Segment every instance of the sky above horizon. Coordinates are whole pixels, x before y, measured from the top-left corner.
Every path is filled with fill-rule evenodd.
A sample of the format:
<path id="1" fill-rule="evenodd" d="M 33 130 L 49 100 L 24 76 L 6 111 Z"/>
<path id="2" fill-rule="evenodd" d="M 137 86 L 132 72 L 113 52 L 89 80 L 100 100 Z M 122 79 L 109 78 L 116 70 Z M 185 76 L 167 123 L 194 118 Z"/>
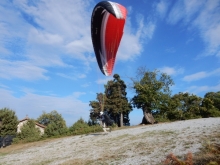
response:
<path id="1" fill-rule="evenodd" d="M 104 92 L 104 85 L 109 80 L 113 79 L 112 76 L 107 77 L 102 74 L 98 67 L 94 53 L 91 38 L 90 26 L 92 10 L 99 1 L 93 0 L 0 0 L 0 103 L 0 108 L 6 107 L 15 111 L 19 119 L 23 119 L 27 115 L 31 118 L 37 119 L 43 111 L 48 112 L 56 109 L 63 117 L 69 127 L 81 117 L 88 122 L 90 106 L 89 101 L 96 100 L 96 93 Z M 152 71 L 156 69 L 169 74 L 176 84 L 172 87 L 172 94 L 183 92 L 187 92 L 202 97 L 208 92 L 215 92 L 220 91 L 220 0 L 140 0 L 136 1 L 130 0 L 120 0 L 114 1 L 126 7 L 128 12 L 122 40 L 118 51 L 113 74 L 117 73 L 127 85 L 131 82 L 129 77 L 135 77 L 137 68 L 143 66 Z M 138 109 L 134 109 L 130 114 L 130 122 L 132 126 L 140 123 L 143 117 L 142 110 Z M 134 92 L 127 89 L 129 100 L 134 96 Z"/>

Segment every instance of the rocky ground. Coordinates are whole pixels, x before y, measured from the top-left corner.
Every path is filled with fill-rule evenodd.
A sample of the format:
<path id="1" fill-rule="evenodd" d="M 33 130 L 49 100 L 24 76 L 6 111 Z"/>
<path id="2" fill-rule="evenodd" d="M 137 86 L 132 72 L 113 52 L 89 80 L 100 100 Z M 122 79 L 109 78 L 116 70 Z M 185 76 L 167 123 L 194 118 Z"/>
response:
<path id="1" fill-rule="evenodd" d="M 189 152 L 195 153 L 199 151 L 204 143 L 211 142 L 219 142 L 220 138 L 216 138 L 220 133 L 220 118 L 206 118 L 202 119 L 198 119 L 151 125 L 138 126 L 136 127 L 130 127 L 126 129 L 116 130 L 106 135 L 103 133 L 93 133 L 86 135 L 75 136 L 26 144 L 13 145 L 6 148 L 0 148 L 0 165 L 55 165 L 59 164 L 63 165 L 74 164 L 109 164 L 134 165 L 147 164 L 152 165 L 161 164 L 168 154 L 173 153 L 178 156 L 182 156 Z"/>

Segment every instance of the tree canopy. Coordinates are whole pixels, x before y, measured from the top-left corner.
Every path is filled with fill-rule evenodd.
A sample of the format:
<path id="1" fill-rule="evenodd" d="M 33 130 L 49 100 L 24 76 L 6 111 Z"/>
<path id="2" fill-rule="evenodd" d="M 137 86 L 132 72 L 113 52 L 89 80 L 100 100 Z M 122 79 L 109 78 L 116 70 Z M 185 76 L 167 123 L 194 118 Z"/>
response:
<path id="1" fill-rule="evenodd" d="M 179 105 L 175 109 L 183 113 L 182 114 L 180 118 L 181 119 L 189 119 L 201 117 L 200 111 L 200 107 L 202 100 L 202 98 L 197 96 L 193 94 L 189 94 L 188 92 L 184 93 L 180 92 L 179 94 L 175 94 L 172 98 L 178 100 Z"/>
<path id="2" fill-rule="evenodd" d="M 103 93 L 97 93 L 97 96 L 95 101 L 90 101 L 89 105 L 93 108 L 90 111 L 90 118 L 93 122 L 94 121 L 96 120 L 100 113 L 100 111 L 104 111 L 109 115 L 111 119 L 113 119 L 115 123 L 119 126 L 128 125 L 130 125 L 129 121 L 129 114 L 132 109 L 132 107 L 128 100 L 126 95 L 127 95 L 126 89 L 127 87 L 123 80 L 121 80 L 119 75 L 118 74 L 114 74 L 113 78 L 115 79 L 108 81 L 106 85 L 105 86 L 105 92 Z"/>
<path id="3" fill-rule="evenodd" d="M 45 135 L 49 137 L 54 136 L 59 136 L 65 134 L 67 132 L 67 128 L 66 123 L 62 116 L 55 110 L 54 110 L 49 113 L 43 112 L 43 114 L 37 119 L 38 123 L 42 124 L 48 127 L 45 128 Z"/>
<path id="4" fill-rule="evenodd" d="M 202 104 L 200 108 L 201 114 L 204 117 L 215 117 L 220 116 L 220 91 L 216 92 L 210 92 L 206 93 L 203 99 Z"/>
<path id="5" fill-rule="evenodd" d="M 114 79 L 107 82 L 107 85 L 105 85 L 105 93 L 106 99 L 105 108 L 109 113 L 116 123 L 120 126 L 126 125 L 130 125 L 128 116 L 130 112 L 132 109 L 131 103 L 128 100 L 126 95 L 127 95 L 126 89 L 127 87 L 123 80 L 122 80 L 118 74 L 114 74 L 113 77 Z"/>
<path id="6" fill-rule="evenodd" d="M 153 123 L 155 122 L 152 115 L 152 111 L 160 109 L 161 105 L 165 102 L 165 98 L 166 99 L 171 95 L 170 86 L 174 85 L 174 83 L 170 76 L 165 73 L 161 73 L 157 70 L 153 71 L 149 71 L 142 67 L 137 69 L 137 77 L 131 79 L 133 83 L 133 86 L 132 86 L 135 91 L 135 95 L 132 99 L 132 103 L 134 107 L 140 108 L 143 110 L 144 116 L 142 123 Z"/>
<path id="7" fill-rule="evenodd" d="M 219 110 L 220 112 L 220 91 L 216 92 L 209 92 L 205 94 L 204 98 L 207 98 L 213 101 L 213 106 Z"/>
<path id="8" fill-rule="evenodd" d="M 15 111 L 12 110 L 7 108 L 2 108 L 4 109 L 0 109 L 0 136 L 11 135 L 15 135 L 17 131 L 18 119 L 16 115 Z"/>
<path id="9" fill-rule="evenodd" d="M 99 116 L 100 112 L 104 110 L 105 103 L 106 97 L 103 93 L 97 93 L 97 96 L 95 101 L 90 101 L 89 107 L 90 105 L 92 108 L 90 111 L 90 118 L 92 122 L 92 124 L 96 124 L 97 118 Z"/>
<path id="10" fill-rule="evenodd" d="M 21 128 L 21 132 L 17 134 L 16 139 L 14 141 L 30 142 L 36 141 L 41 139 L 41 133 L 38 127 L 37 129 L 35 126 L 35 122 L 36 123 L 34 119 L 29 119 Z"/>

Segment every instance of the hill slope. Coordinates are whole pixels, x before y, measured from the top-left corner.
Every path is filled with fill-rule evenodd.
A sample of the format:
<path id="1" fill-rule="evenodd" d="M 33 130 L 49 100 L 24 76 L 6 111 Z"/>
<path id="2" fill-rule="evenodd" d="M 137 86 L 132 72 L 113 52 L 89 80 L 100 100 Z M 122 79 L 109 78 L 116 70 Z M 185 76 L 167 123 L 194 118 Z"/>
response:
<path id="1" fill-rule="evenodd" d="M 102 133 L 97 133 L 86 135 L 68 137 L 54 140 L 35 143 L 31 146 L 20 149 L 13 151 L 12 150 L 6 154 L 2 154 L 3 148 L 0 149 L 0 164 L 26 165 L 33 164 L 50 164 L 52 165 L 59 164 L 122 164 L 126 165 L 131 164 L 133 165 L 138 164 L 159 164 L 166 156 L 172 152 L 176 155 L 184 155 L 190 151 L 193 153 L 197 152 L 205 141 L 214 141 L 219 142 L 220 140 L 215 137 L 220 134 L 220 118 L 205 118 L 203 119 L 198 119 L 151 125 L 142 126 L 114 131 L 105 135 Z M 13 148 L 15 146 L 8 146 Z"/>

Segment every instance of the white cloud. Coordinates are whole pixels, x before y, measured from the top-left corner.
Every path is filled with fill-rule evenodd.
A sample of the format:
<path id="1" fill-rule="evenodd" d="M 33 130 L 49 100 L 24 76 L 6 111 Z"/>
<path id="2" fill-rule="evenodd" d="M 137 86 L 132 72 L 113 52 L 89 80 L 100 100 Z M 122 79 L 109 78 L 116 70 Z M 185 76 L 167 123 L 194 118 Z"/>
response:
<path id="1" fill-rule="evenodd" d="M 183 3 L 184 8 L 184 12 L 186 15 L 186 21 L 190 21 L 191 20 L 191 16 L 192 17 L 200 10 L 204 7 L 205 1 L 206 0 L 195 0 L 187 1 L 189 0 L 185 0 L 183 1 L 184 5 Z"/>
<path id="2" fill-rule="evenodd" d="M 159 69 L 161 72 L 166 73 L 169 75 L 174 75 L 183 74 L 184 73 L 184 69 L 182 68 L 173 67 L 169 67 L 165 66 L 165 67 Z"/>
<path id="3" fill-rule="evenodd" d="M 44 75 L 47 71 L 47 70 L 41 68 L 33 65 L 31 63 L 24 61 L 17 61 L 13 62 L 5 60 L 1 60 L 0 58 L 0 78 L 9 79 L 14 78 L 18 78 L 26 80 L 33 80 L 42 79 L 47 80 L 48 78 L 48 77 Z"/>
<path id="4" fill-rule="evenodd" d="M 4 84 L 1 84 L 0 82 L 0 88 L 9 89 L 9 87 Z"/>
<path id="5" fill-rule="evenodd" d="M 5 8 L 0 5 L 0 22 L 5 22 L 0 24 L 0 39 L 1 37 L 0 48 L 1 56 L 9 63 L 13 63 L 14 66 L 18 61 L 15 52 L 22 51 L 19 56 L 26 65 L 32 65 L 32 69 L 37 68 L 42 71 L 42 77 L 36 76 L 40 78 L 45 77 L 44 67 L 70 67 L 70 65 L 65 63 L 66 58 L 80 59 L 76 63 L 84 66 L 85 70 L 80 70 L 81 72 L 85 71 L 86 72 L 90 69 L 89 62 L 94 61 L 90 54 L 93 51 L 90 36 L 90 17 L 91 17 L 89 5 L 90 1 L 68 0 L 64 2 L 47 0 L 32 2 L 16 0 L 15 1 L 4 4 Z M 15 76 L 15 74 L 10 74 L 6 75 L 1 73 L 2 77 L 27 79 L 30 71 L 25 69 L 25 66 L 22 71 L 24 76 Z M 4 68 L 1 64 L 1 70 L 7 70 L 8 67 Z M 12 51 L 19 46 L 20 46 L 19 50 Z M 8 59 L 9 55 L 16 58 Z M 14 42 L 16 38 L 19 42 Z M 17 69 L 22 68 L 22 65 Z M 21 44 L 20 40 L 24 42 Z"/>
<path id="6" fill-rule="evenodd" d="M 168 7 L 169 6 L 168 1 L 162 0 L 156 5 L 156 10 L 159 14 L 161 18 L 164 18 L 166 14 Z"/>
<path id="7" fill-rule="evenodd" d="M 209 92 L 214 91 L 215 92 L 216 91 L 220 91 L 220 84 L 219 84 L 215 86 L 191 86 L 188 88 L 187 88 L 186 92 L 188 92 L 196 94 Z"/>
<path id="8" fill-rule="evenodd" d="M 179 22 L 179 21 L 183 21 L 183 25 L 191 28 L 198 29 L 201 37 L 206 45 L 203 55 L 214 55 L 218 57 L 219 57 L 220 51 L 220 12 L 219 0 L 205 1 L 207 0 L 194 0 L 190 1 L 186 0 L 184 1 L 177 1 L 174 5 L 169 14 L 168 20 L 166 21 L 171 24 L 175 24 Z"/>
<path id="9" fill-rule="evenodd" d="M 141 30 L 141 35 L 144 35 L 141 37 L 145 38 L 145 36 L 146 36 L 148 40 L 152 39 L 156 26 L 156 24 L 152 22 L 150 22 L 146 25 L 142 25 L 145 26 L 144 31 L 143 29 L 143 34 Z"/>
<path id="10" fill-rule="evenodd" d="M 89 52 L 91 53 L 93 51 L 90 35 L 89 35 L 87 36 L 86 36 L 77 40 L 75 40 L 69 43 L 65 46 L 66 50 L 71 56 L 73 58 L 84 60 L 88 60 L 88 57 L 83 54 Z"/>
<path id="11" fill-rule="evenodd" d="M 183 80 L 186 81 L 190 81 L 188 82 L 193 81 L 199 80 L 208 76 L 209 75 L 205 72 L 200 72 L 186 76 L 184 76 Z"/>
<path id="12" fill-rule="evenodd" d="M 168 23 L 173 24 L 175 24 L 181 20 L 184 16 L 184 6 L 182 1 L 176 1 L 176 2 L 171 10 L 167 19 Z"/>
<path id="13" fill-rule="evenodd" d="M 19 58 L 27 65 L 32 65 L 32 69 L 38 70 L 41 74 L 35 77 L 42 78 L 46 78 L 46 70 L 50 70 L 55 67 L 62 67 L 66 68 L 78 65 L 83 65 L 79 71 L 79 67 L 74 67 L 75 72 L 81 72 L 84 77 L 91 69 L 91 63 L 95 62 L 95 58 L 92 45 L 90 31 L 91 13 L 94 6 L 90 5 L 95 2 L 88 0 L 83 1 L 79 0 L 67 0 L 63 2 L 59 0 L 47 0 L 37 1 L 15 0 L 7 3 L 1 1 L 0 10 L 1 13 L 0 18 L 0 47 L 1 57 L 4 57 L 7 62 L 15 64 Z M 134 30 L 128 16 L 125 27 L 125 31 L 118 51 L 117 60 L 131 60 L 140 55 L 142 51 L 143 41 L 151 39 L 154 33 L 155 25 L 153 22 L 146 22 L 143 16 L 139 15 L 138 18 L 138 25 L 136 30 Z M 29 76 L 17 76 L 14 74 L 3 75 L 0 77 L 11 78 L 9 79 L 18 78 L 27 80 Z M 19 51 L 21 51 L 18 59 L 16 55 L 17 50 L 13 52 L 12 48 L 19 47 Z M 22 71 L 24 75 L 29 75 L 29 71 L 24 69 Z M 128 7 L 129 11 L 133 11 L 131 7 Z M 9 55 L 13 58 L 8 59 Z M 7 67 L 2 69 L 6 71 Z"/>
<path id="14" fill-rule="evenodd" d="M 117 60 L 121 60 L 124 61 L 128 60 L 132 60 L 136 57 L 141 55 L 141 53 L 143 50 L 143 43 L 150 40 L 153 36 L 156 26 L 152 21 L 146 22 L 145 21 L 143 16 L 142 15 L 138 15 L 137 20 L 138 21 L 137 24 L 138 26 L 136 31 L 135 32 L 132 30 L 132 26 L 129 18 L 127 18 L 123 36 L 121 42 L 117 55 Z"/>
<path id="15" fill-rule="evenodd" d="M 210 72 L 203 72 L 205 71 L 200 72 L 185 76 L 183 79 L 184 81 L 188 81 L 189 82 L 198 80 L 212 76 L 220 76 L 220 68 L 218 68 Z"/>
<path id="16" fill-rule="evenodd" d="M 38 30 L 34 28 L 31 28 L 29 34 L 29 41 L 34 43 L 41 44 L 55 45 L 62 44 L 63 40 L 63 39 L 60 35 L 56 34 L 52 34 L 47 32 Z M 33 37 L 34 36 L 36 37 Z"/>
<path id="17" fill-rule="evenodd" d="M 87 82 L 89 83 L 82 84 L 81 87 L 85 88 L 90 86 L 91 84 L 91 82 Z"/>
<path id="18" fill-rule="evenodd" d="M 44 111 L 49 112 L 53 110 L 57 110 L 63 116 L 66 121 L 68 125 L 72 124 L 78 120 L 81 117 L 86 120 L 89 118 L 89 104 L 81 101 L 76 98 L 86 93 L 76 92 L 71 95 L 65 97 L 45 96 L 35 94 L 31 93 L 27 93 L 23 96 L 19 98 L 14 97 L 12 92 L 8 90 L 5 90 L 0 88 L 0 98 L 1 96 L 0 103 L 1 107 L 0 108 L 7 107 L 15 111 L 19 118 L 20 119 L 24 118 L 27 115 L 31 118 L 37 119 L 42 113 L 42 111 Z"/>
<path id="19" fill-rule="evenodd" d="M 99 78 L 96 82 L 98 84 L 107 84 L 108 80 L 109 81 L 114 79 L 111 77 L 107 77 L 102 79 Z"/>
<path id="20" fill-rule="evenodd" d="M 57 73 L 58 76 L 68 79 L 73 80 L 82 79 L 87 77 L 85 76 L 87 75 L 78 73 L 72 74 L 67 74 L 61 73 Z"/>
<path id="21" fill-rule="evenodd" d="M 214 55 L 218 56 L 218 55 L 220 52 L 220 10 L 219 2 L 218 0 L 214 0 L 212 1 L 207 1 L 204 7 L 201 11 L 201 12 L 198 16 L 198 18 L 194 21 L 194 25 L 200 30 L 201 34 L 201 36 L 207 45 L 206 52 L 203 54 L 208 55 Z"/>

